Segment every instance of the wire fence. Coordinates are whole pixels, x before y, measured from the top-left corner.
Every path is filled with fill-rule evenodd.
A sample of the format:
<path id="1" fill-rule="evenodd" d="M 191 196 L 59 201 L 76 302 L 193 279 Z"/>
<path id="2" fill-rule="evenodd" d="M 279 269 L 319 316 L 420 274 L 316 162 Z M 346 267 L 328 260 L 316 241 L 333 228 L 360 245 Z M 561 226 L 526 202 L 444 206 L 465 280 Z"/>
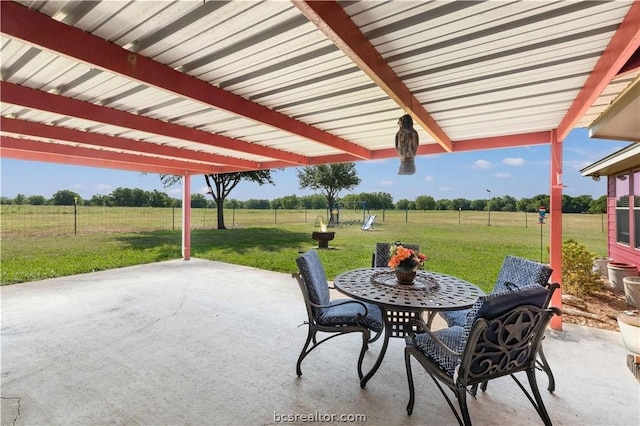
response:
<path id="1" fill-rule="evenodd" d="M 101 233 L 123 233 L 182 229 L 182 208 L 75 206 L 55 206 L 3 205 L 0 211 L 0 239 L 14 239 L 36 237 L 82 235 Z M 531 227 L 539 225 L 539 215 L 534 213 L 514 212 L 386 210 L 367 211 L 356 209 L 329 213 L 325 210 L 273 210 L 224 209 L 224 219 L 226 228 L 245 228 L 255 226 L 267 226 L 291 224 L 309 224 L 314 227 L 319 227 L 321 223 L 337 226 L 361 226 L 373 215 L 373 227 L 402 223 L 454 225 L 503 226 Z M 563 227 L 606 233 L 606 215 L 573 214 L 563 216 Z M 213 229 L 218 227 L 217 212 L 216 208 L 192 208 L 191 213 L 191 229 Z M 549 220 L 549 214 L 544 220 Z"/>

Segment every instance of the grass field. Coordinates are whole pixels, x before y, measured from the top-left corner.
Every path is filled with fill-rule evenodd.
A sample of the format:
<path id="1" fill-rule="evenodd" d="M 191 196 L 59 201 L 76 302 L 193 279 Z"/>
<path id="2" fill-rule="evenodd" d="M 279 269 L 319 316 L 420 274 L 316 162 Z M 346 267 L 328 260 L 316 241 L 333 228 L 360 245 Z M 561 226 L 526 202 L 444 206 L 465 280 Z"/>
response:
<path id="1" fill-rule="evenodd" d="M 319 250 L 329 278 L 348 269 L 370 266 L 372 250 L 376 242 L 392 242 L 397 240 L 420 244 L 423 252 L 429 257 L 425 268 L 435 271 L 455 275 L 475 283 L 486 289 L 491 288 L 504 256 L 510 254 L 548 262 L 549 224 L 537 224 L 537 214 L 491 212 L 491 226 L 487 226 L 488 212 L 417 211 L 401 212 L 396 211 L 370 212 L 377 215 L 372 231 L 361 231 L 362 212 L 342 212 L 340 225 L 330 229 L 336 233 L 329 250 Z M 122 222 L 121 228 L 129 232 L 117 233 L 107 226 L 100 228 L 100 224 L 108 220 L 95 212 L 94 225 L 100 232 L 16 238 L 18 228 L 23 227 L 16 218 L 25 214 L 9 214 L 3 205 L 2 214 L 1 281 L 2 285 L 89 272 L 177 258 L 181 258 L 181 236 L 179 216 L 176 230 L 142 230 L 131 232 L 131 225 L 140 222 L 151 228 L 150 224 L 163 219 L 157 209 L 107 208 L 124 209 L 130 219 Z M 225 219 L 228 227 L 235 229 L 217 230 L 213 221 L 209 221 L 208 229 L 198 229 L 196 212 L 193 220 L 191 257 L 215 260 L 287 273 L 297 271 L 294 260 L 298 253 L 318 246 L 311 238 L 311 232 L 319 229 L 315 224 L 317 215 L 324 215 L 323 211 L 238 211 L 226 213 Z M 568 215 L 563 215 L 563 240 L 573 238 L 599 256 L 606 256 L 606 237 L 601 215 Z M 45 223 L 37 224 L 46 230 L 61 225 L 55 222 Z M 115 212 L 109 210 L 111 221 Z M 207 211 L 214 218 L 214 210 Z M 137 218 L 139 212 L 143 219 Z"/>

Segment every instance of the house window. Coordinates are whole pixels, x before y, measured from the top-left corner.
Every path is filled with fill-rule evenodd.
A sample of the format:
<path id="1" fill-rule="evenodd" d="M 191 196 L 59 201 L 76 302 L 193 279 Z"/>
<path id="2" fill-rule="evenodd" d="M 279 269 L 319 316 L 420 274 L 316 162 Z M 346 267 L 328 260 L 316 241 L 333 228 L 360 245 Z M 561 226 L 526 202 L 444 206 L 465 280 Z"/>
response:
<path id="1" fill-rule="evenodd" d="M 640 249 L 640 169 L 633 171 L 632 176 L 633 176 L 632 180 L 633 208 L 634 234 L 634 246 L 636 249 Z"/>
<path id="2" fill-rule="evenodd" d="M 617 242 L 620 243 L 630 245 L 630 225 L 629 221 L 630 197 L 630 184 L 629 173 L 616 175 L 615 183 L 616 205 L 616 232 Z"/>

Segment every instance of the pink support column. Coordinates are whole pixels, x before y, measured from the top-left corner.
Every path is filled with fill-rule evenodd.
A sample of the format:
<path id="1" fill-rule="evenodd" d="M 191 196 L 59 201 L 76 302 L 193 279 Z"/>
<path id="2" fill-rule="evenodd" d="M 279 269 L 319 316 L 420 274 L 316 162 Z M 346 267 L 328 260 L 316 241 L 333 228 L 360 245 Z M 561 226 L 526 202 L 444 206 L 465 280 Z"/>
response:
<path id="1" fill-rule="evenodd" d="M 184 260 L 190 260 L 191 236 L 191 205 L 190 175 L 186 172 L 183 178 L 182 223 L 182 255 Z"/>
<path id="2" fill-rule="evenodd" d="M 558 135 L 556 130 L 552 130 L 551 135 L 550 169 L 551 173 L 550 198 L 550 266 L 553 270 L 551 281 L 559 283 L 561 286 L 554 294 L 551 303 L 552 306 L 562 309 L 562 284 L 561 280 L 562 274 L 562 175 L 563 150 L 562 141 L 558 140 Z M 562 331 L 562 316 L 554 316 L 551 321 L 551 329 Z"/>

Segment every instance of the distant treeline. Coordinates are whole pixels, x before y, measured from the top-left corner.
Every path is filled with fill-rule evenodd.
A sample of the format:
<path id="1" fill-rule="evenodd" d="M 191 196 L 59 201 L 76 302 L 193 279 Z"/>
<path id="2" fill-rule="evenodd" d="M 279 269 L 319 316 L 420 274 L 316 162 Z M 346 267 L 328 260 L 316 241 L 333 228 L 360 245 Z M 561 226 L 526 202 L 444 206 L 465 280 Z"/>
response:
<path id="1" fill-rule="evenodd" d="M 363 193 L 359 194 L 349 194 L 339 199 L 337 208 L 355 210 L 443 210 L 508 211 L 537 212 L 541 206 L 549 208 L 549 195 L 542 194 L 529 198 L 517 199 L 508 195 L 482 199 L 470 200 L 462 198 L 436 200 L 432 196 L 422 195 L 413 200 L 402 199 L 394 203 L 392 195 L 386 193 Z M 181 207 L 183 200 L 169 197 L 166 193 L 155 190 L 147 191 L 136 188 L 118 188 L 108 195 L 95 195 L 90 199 L 84 200 L 75 192 L 68 190 L 57 191 L 49 200 L 40 195 L 27 196 L 19 194 L 14 198 L 0 197 L 0 203 L 6 205 L 71 205 L 133 207 Z M 327 209 L 327 200 L 322 194 L 300 196 L 292 195 L 271 200 L 263 199 L 251 199 L 244 201 L 232 199 L 226 200 L 224 207 L 228 209 Z M 606 213 L 606 195 L 595 199 L 588 195 L 582 195 L 575 197 L 563 195 L 562 212 L 567 213 Z M 201 194 L 191 194 L 191 208 L 215 208 L 215 203 Z"/>

